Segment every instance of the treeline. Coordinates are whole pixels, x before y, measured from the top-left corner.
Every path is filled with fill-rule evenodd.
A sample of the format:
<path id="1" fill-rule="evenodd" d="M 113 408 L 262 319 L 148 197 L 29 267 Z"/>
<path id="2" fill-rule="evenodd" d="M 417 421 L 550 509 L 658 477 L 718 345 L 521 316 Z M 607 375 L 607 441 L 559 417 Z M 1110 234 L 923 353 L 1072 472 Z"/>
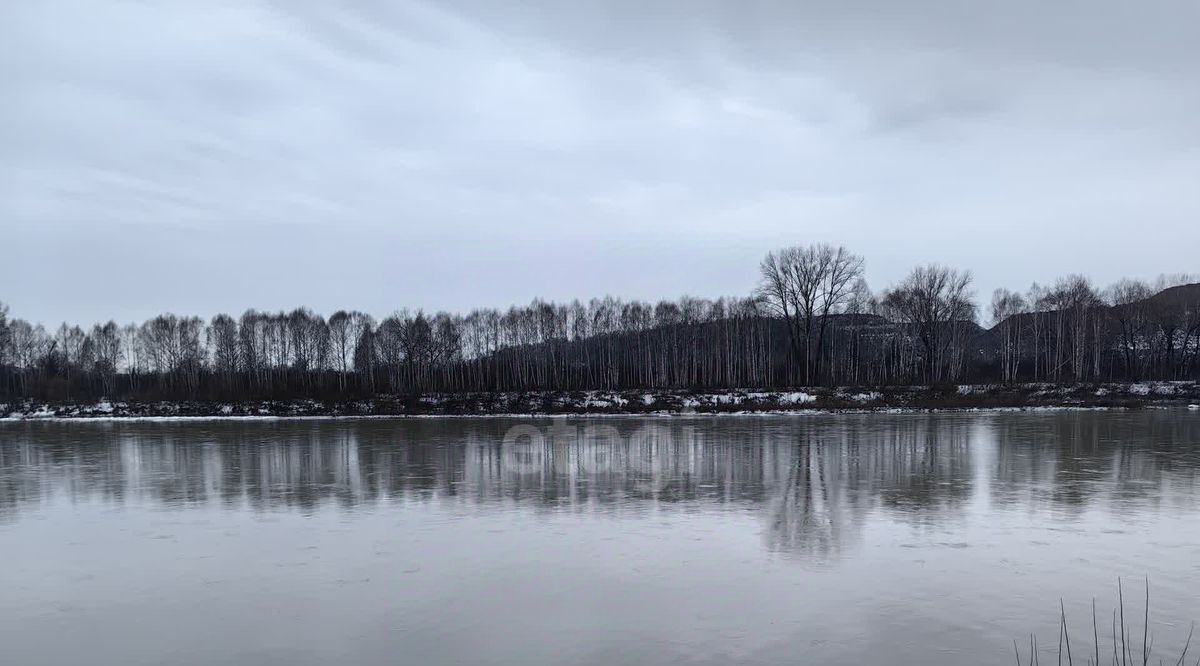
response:
<path id="1" fill-rule="evenodd" d="M 980 328 L 970 273 L 939 266 L 918 267 L 892 288 L 874 294 L 863 279 L 864 260 L 842 248 L 821 245 L 788 248 L 768 254 L 760 266 L 760 286 L 752 295 L 712 300 L 688 297 L 654 304 L 610 298 L 557 303 L 538 300 L 506 310 L 482 309 L 462 314 L 399 311 L 379 321 L 361 312 L 338 311 L 326 318 L 307 309 L 273 313 L 250 310 L 236 318 L 222 314 L 210 319 L 163 314 L 140 324 L 99 323 L 88 329 L 64 323 L 53 331 L 10 316 L 0 303 L 0 397 L 29 398 L 48 400 L 110 398 L 236 400 L 298 398 L 352 399 L 384 394 L 479 391 L 767 388 L 822 385 L 886 385 L 1002 381 L 1076 382 L 1200 378 L 1200 287 L 1185 276 L 1164 277 L 1155 285 L 1125 279 L 1102 291 L 1080 275 L 1021 294 L 999 289 L 992 297 L 990 329 Z"/>
<path id="2" fill-rule="evenodd" d="M 1155 379 L 1164 380 L 1197 379 L 1200 374 L 1200 284 L 1187 284 L 1196 276 L 1182 275 L 1162 275 L 1153 286 L 1142 281 L 1123 279 L 1103 291 L 1096 289 L 1086 277 L 1074 275 L 1061 279 L 1048 288 L 1034 284 L 1024 295 L 1001 289 L 992 294 L 991 313 L 995 325 L 981 341 L 981 348 L 994 357 L 995 376 L 1004 381 L 1034 380 L 1046 382 Z"/>

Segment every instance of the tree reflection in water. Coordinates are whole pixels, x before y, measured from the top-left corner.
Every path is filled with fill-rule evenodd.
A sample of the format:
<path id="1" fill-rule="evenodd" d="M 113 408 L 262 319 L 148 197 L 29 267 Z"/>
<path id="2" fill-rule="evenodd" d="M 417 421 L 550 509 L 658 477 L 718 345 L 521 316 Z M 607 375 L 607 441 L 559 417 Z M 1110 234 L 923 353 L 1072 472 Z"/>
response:
<path id="1" fill-rule="evenodd" d="M 49 423 L 0 424 L 0 520 L 13 521 L 25 511 L 61 498 L 182 508 L 205 504 L 268 511 L 362 510 L 395 504 L 436 503 L 463 511 L 488 512 L 500 506 L 522 510 L 634 515 L 654 510 L 756 512 L 764 518 L 767 548 L 816 562 L 834 560 L 859 541 L 865 516 L 875 510 L 912 525 L 937 526 L 956 519 L 977 490 L 996 505 L 1048 505 L 1065 512 L 1079 512 L 1100 503 L 1120 512 L 1146 502 L 1194 503 L 1200 457 L 1192 445 L 1200 439 L 1200 419 L 1178 410 L 1121 413 L 980 414 L 771 417 L 621 418 L 565 421 L 503 419 Z M 528 436 L 508 437 L 517 426 Z"/>

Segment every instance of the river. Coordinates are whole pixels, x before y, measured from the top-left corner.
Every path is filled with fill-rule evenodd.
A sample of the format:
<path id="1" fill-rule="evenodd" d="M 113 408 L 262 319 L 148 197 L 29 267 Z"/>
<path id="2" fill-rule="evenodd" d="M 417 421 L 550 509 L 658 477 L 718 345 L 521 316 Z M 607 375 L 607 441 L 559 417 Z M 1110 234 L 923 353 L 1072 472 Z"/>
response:
<path id="1" fill-rule="evenodd" d="M 1055 656 L 1061 597 L 1071 624 L 1074 655 L 1091 654 L 1091 602 L 1095 597 L 1105 660 L 1119 576 L 1125 578 L 1126 620 L 1140 645 L 1145 578 L 1149 577 L 1154 653 L 1174 664 L 1193 619 L 1200 619 L 1200 412 L 1152 410 L 1127 411 L 540 419 L 467 418 L 0 422 L 0 662 L 16 664 L 417 664 L 1012 664 L 1014 638 L 1024 654 L 1035 631 L 1045 660 Z"/>

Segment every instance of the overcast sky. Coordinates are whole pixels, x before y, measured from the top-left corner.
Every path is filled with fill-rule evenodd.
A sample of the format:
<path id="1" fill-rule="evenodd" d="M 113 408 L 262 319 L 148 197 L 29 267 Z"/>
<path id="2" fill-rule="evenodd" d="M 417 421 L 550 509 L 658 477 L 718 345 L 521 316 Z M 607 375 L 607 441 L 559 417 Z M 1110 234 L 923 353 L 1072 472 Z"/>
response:
<path id="1" fill-rule="evenodd" d="M 1118 278 L 1200 269 L 1200 2 L 1119 0 L 666 2 L 624 1 L 443 2 L 298 0 L 5 2 L 0 12 L 0 296 L 17 316 L 43 322 L 141 319 L 161 311 L 205 315 L 307 305 L 323 313 L 354 307 L 382 316 L 400 307 L 453 310 L 609 294 L 630 298 L 747 294 L 766 250 L 789 244 L 831 241 L 865 255 L 870 286 L 885 288 L 917 263 L 938 262 L 973 270 L 981 303 L 997 285 L 1020 289 L 1076 271 L 1104 285 Z"/>

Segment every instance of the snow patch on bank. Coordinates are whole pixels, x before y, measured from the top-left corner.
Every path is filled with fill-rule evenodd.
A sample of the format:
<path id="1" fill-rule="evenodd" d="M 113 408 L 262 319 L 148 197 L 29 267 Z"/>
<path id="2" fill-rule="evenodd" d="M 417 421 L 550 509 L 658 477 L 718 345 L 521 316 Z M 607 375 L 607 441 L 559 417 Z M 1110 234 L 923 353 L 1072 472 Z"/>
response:
<path id="1" fill-rule="evenodd" d="M 1128 393 L 1140 396 L 1150 396 L 1171 397 L 1187 393 L 1189 387 L 1194 388 L 1195 384 L 1191 382 L 1177 381 L 1159 381 L 1155 382 L 1140 382 L 1128 385 L 1127 388 Z"/>
<path id="2" fill-rule="evenodd" d="M 943 390 L 939 387 L 807 387 L 800 390 L 729 389 L 720 391 L 656 390 L 596 390 L 569 392 L 547 391 L 480 393 L 445 393 L 416 396 L 385 395 L 372 399 L 337 401 L 312 400 L 219 402 L 188 401 L 172 402 L 123 402 L 106 399 L 90 402 L 48 404 L 31 400 L 0 403 L 0 415 L 12 420 L 32 419 L 227 418 L 329 418 L 470 416 L 569 415 L 583 416 L 620 415 L 834 412 L 844 413 L 991 410 L 1101 406 L 1172 405 L 1179 407 L 1200 402 L 1200 382 L 1140 382 L 1066 385 L 1038 384 L 1013 385 L 973 384 Z"/>
<path id="3" fill-rule="evenodd" d="M 803 392 L 790 392 L 779 396 L 778 400 L 779 404 L 792 405 L 816 402 L 816 396 Z"/>

